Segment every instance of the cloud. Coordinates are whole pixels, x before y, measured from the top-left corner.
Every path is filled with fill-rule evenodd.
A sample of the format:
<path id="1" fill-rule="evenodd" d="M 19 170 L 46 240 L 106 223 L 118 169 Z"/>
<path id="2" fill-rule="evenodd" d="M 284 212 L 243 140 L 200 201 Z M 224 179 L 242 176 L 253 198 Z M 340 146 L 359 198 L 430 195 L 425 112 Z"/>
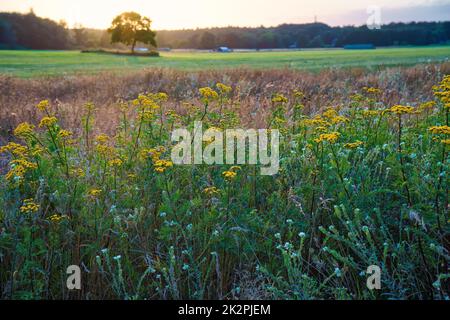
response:
<path id="1" fill-rule="evenodd" d="M 424 5 L 419 5 L 399 7 L 380 7 L 381 21 L 382 24 L 387 24 L 393 22 L 432 21 L 449 21 L 450 3 L 437 2 L 432 4 Z M 369 15 L 365 10 L 357 10 L 344 14 L 333 16 L 324 17 L 323 22 L 333 25 L 362 25 L 366 23 Z"/>

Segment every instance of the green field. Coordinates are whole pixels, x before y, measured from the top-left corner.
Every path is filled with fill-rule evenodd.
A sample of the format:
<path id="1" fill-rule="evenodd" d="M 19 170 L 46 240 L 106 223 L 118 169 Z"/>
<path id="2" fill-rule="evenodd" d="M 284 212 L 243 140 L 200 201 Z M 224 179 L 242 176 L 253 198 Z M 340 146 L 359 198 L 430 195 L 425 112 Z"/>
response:
<path id="1" fill-rule="evenodd" d="M 221 53 L 172 52 L 162 53 L 160 57 L 144 57 L 118 56 L 109 54 L 87 53 L 81 53 L 77 51 L 0 51 L 0 73 L 21 77 L 49 76 L 69 74 L 87 74 L 107 70 L 113 71 L 136 70 L 154 67 L 163 67 L 190 70 L 212 69 L 245 67 L 256 68 L 293 68 L 312 71 L 333 67 L 363 67 L 370 68 L 386 66 L 409 65 L 420 63 L 449 61 L 450 53 L 450 46 L 434 46 L 432 47 L 387 48 L 372 50 L 317 50 L 274 52 L 238 52 L 225 54 Z"/>

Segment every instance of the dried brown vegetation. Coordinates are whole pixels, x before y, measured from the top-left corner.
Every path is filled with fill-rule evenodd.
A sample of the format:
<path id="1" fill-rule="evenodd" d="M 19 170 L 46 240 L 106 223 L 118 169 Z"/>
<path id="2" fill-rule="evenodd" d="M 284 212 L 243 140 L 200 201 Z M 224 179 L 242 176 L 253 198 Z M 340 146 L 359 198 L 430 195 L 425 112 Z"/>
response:
<path id="1" fill-rule="evenodd" d="M 431 96 L 431 87 L 445 74 L 450 73 L 450 63 L 434 65 L 420 65 L 408 68 L 389 68 L 376 71 L 359 68 L 327 70 L 317 73 L 305 72 L 285 69 L 264 71 L 247 69 L 239 69 L 223 71 L 206 71 L 194 72 L 159 69 L 148 70 L 124 74 L 101 73 L 97 75 L 69 76 L 28 79 L 21 79 L 0 75 L 0 135 L 4 140 L 10 131 L 20 122 L 25 121 L 35 122 L 37 118 L 35 106 L 40 100 L 48 99 L 58 107 L 58 117 L 65 127 L 75 130 L 79 127 L 80 110 L 86 102 L 93 102 L 98 109 L 96 125 L 97 130 L 110 133 L 117 123 L 117 102 L 122 99 L 129 100 L 144 92 L 166 92 L 170 98 L 169 105 L 181 113 L 185 107 L 184 101 L 194 102 L 198 95 L 198 88 L 204 86 L 213 86 L 217 81 L 232 85 L 235 89 L 233 93 L 235 101 L 239 101 L 239 112 L 244 123 L 258 126 L 262 123 L 269 108 L 271 95 L 277 91 L 288 95 L 294 89 L 301 89 L 308 99 L 305 110 L 310 113 L 332 105 L 346 104 L 351 94 L 358 92 L 365 86 L 373 86 L 383 90 L 382 101 L 387 105 L 429 100 Z"/>

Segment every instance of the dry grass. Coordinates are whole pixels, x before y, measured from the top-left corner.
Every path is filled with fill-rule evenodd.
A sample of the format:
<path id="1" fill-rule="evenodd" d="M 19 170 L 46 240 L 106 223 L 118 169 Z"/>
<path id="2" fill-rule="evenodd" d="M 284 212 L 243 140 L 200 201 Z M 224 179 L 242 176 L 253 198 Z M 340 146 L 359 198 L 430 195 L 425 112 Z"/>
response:
<path id="1" fill-rule="evenodd" d="M 301 89 L 308 98 L 305 110 L 310 113 L 331 105 L 338 105 L 347 103 L 350 95 L 361 90 L 365 86 L 378 87 L 384 91 L 382 101 L 387 105 L 429 100 L 431 96 L 431 87 L 441 79 L 442 75 L 450 73 L 450 62 L 434 66 L 423 65 L 407 68 L 393 68 L 371 71 L 364 69 L 327 70 L 318 73 L 302 72 L 288 69 L 260 71 L 245 69 L 240 69 L 225 71 L 209 71 L 193 72 L 157 69 L 118 75 L 104 72 L 94 76 L 68 76 L 55 78 L 23 79 L 4 76 L 0 76 L 0 139 L 7 139 L 10 132 L 20 122 L 25 121 L 36 122 L 38 117 L 34 107 L 40 100 L 48 99 L 58 107 L 58 116 L 64 126 L 76 131 L 80 124 L 80 109 L 86 102 L 93 102 L 98 109 L 96 126 L 97 130 L 110 133 L 117 123 L 117 101 L 134 99 L 141 92 L 165 92 L 169 94 L 171 107 L 183 114 L 184 101 L 194 102 L 198 94 L 198 87 L 211 86 L 219 81 L 234 86 L 234 101 L 240 101 L 239 108 L 242 121 L 253 126 L 261 126 L 270 106 L 270 97 L 275 91 L 288 94 L 294 89 Z"/>

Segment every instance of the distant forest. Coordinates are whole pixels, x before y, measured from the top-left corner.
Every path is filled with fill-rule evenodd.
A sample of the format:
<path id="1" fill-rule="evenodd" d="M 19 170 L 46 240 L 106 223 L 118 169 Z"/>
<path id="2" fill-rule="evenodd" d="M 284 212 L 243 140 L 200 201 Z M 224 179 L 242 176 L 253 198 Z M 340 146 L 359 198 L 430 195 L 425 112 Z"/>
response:
<path id="1" fill-rule="evenodd" d="M 285 24 L 274 27 L 258 27 L 254 28 L 232 27 L 168 31 L 157 31 L 157 40 L 159 48 L 213 49 L 219 46 L 226 46 L 231 48 L 254 49 L 285 48 L 325 48 L 340 47 L 352 44 L 372 44 L 376 46 L 419 45 L 441 44 L 450 42 L 450 21 L 445 22 L 428 22 L 394 23 L 384 25 L 378 30 L 369 30 L 366 26 L 354 27 L 356 26 L 331 27 L 322 23 L 296 24 Z M 110 35 L 104 30 L 87 29 L 80 26 L 69 29 L 65 22 L 56 22 L 49 19 L 40 18 L 31 11 L 27 14 L 11 13 L 0 13 L 0 49 L 54 49 L 125 48 L 121 45 L 110 45 Z"/>

